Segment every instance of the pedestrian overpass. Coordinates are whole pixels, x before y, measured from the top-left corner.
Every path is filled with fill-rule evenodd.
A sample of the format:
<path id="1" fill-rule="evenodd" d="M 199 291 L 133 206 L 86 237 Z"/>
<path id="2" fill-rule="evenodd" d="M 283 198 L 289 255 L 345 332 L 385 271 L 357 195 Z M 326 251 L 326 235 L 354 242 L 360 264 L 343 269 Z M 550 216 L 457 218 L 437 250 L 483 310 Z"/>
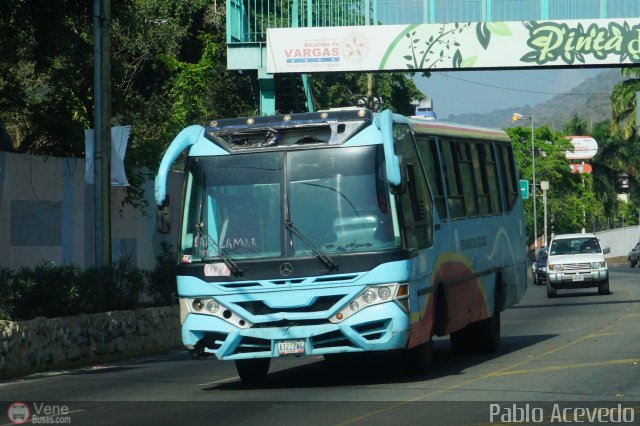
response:
<path id="1" fill-rule="evenodd" d="M 615 65 L 632 65 L 640 63 L 640 0 L 226 0 L 228 69 L 250 73 L 259 97 L 261 113 L 313 111 L 309 75 L 315 72 L 401 71 L 410 72 L 433 70 L 472 69 L 509 69 L 540 66 L 553 67 Z M 477 44 L 473 49 L 465 46 Z"/>

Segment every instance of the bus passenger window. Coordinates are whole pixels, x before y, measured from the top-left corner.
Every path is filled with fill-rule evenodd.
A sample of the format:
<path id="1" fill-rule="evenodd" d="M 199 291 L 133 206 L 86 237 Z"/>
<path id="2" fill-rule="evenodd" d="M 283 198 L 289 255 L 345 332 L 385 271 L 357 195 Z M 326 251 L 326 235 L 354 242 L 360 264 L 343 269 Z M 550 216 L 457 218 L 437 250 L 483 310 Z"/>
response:
<path id="1" fill-rule="evenodd" d="M 460 170 L 460 175 L 463 191 L 466 210 L 466 217 L 475 217 L 479 215 L 478 202 L 476 196 L 476 190 L 475 185 L 472 159 L 470 153 L 470 144 L 466 143 L 460 143 L 456 151 L 459 156 L 458 162 Z"/>
<path id="2" fill-rule="evenodd" d="M 450 212 L 452 219 L 460 218 L 464 218 L 466 215 L 465 201 L 462 188 L 458 160 L 458 155 L 454 152 L 458 149 L 454 142 L 450 141 L 443 142 L 444 164 L 448 203 Z"/>
<path id="3" fill-rule="evenodd" d="M 436 141 L 433 137 L 428 138 L 417 136 L 416 143 L 419 154 L 432 191 L 435 204 L 439 216 L 442 221 L 447 221 L 446 199 L 444 195 L 443 184 L 443 179 L 438 151 Z"/>
<path id="4" fill-rule="evenodd" d="M 502 214 L 502 198 L 500 192 L 500 187 L 497 169 L 497 163 L 494 150 L 491 145 L 484 144 L 480 146 L 480 153 L 481 163 L 484 167 L 489 190 L 488 190 L 491 206 L 491 211 L 495 214 Z"/>
<path id="5" fill-rule="evenodd" d="M 407 169 L 407 189 L 400 197 L 406 244 L 408 248 L 420 248 L 432 246 L 432 224 L 433 208 L 425 174 L 420 164 L 416 147 L 409 126 L 405 125 L 395 125 L 393 130 L 397 153 L 402 156 Z"/>
<path id="6" fill-rule="evenodd" d="M 500 146 L 499 149 L 500 162 L 502 167 L 502 177 L 503 191 L 506 201 L 506 210 L 510 212 L 518 196 L 518 192 L 516 181 L 515 167 L 513 161 L 512 154 L 512 150 L 510 146 Z"/>
<path id="7" fill-rule="evenodd" d="M 480 214 L 484 216 L 494 213 L 490 200 L 490 192 L 487 175 L 482 156 L 482 151 L 485 145 L 475 143 L 470 145 L 473 168 L 478 199 L 480 210 Z"/>

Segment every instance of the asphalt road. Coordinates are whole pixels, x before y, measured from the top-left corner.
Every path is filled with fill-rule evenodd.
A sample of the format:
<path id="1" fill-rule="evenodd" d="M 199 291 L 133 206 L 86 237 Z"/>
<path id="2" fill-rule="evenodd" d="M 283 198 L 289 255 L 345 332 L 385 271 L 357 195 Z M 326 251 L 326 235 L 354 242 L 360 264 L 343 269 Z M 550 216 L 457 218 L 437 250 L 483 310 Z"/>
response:
<path id="1" fill-rule="evenodd" d="M 70 424 L 210 424 L 233 425 L 237 424 L 380 425 L 417 423 L 426 425 L 491 424 L 525 420 L 524 424 L 556 424 L 583 421 L 587 424 L 599 424 L 601 420 L 640 423 L 640 269 L 614 265 L 611 269 L 611 295 L 599 296 L 596 289 L 560 291 L 557 299 L 547 299 L 544 287 L 529 286 L 524 301 L 502 314 L 502 348 L 498 354 L 457 356 L 452 353 L 448 338 L 435 341 L 434 365 L 430 373 L 418 376 L 407 374 L 403 359 L 396 354 L 381 354 L 337 365 L 318 358 L 286 358 L 273 360 L 267 383 L 259 388 L 247 389 L 239 381 L 234 364 L 210 359 L 193 360 L 183 351 L 80 369 L 42 374 L 0 383 L 0 425 L 11 424 L 8 415 L 12 402 L 21 401 L 27 406 L 34 421 Z"/>

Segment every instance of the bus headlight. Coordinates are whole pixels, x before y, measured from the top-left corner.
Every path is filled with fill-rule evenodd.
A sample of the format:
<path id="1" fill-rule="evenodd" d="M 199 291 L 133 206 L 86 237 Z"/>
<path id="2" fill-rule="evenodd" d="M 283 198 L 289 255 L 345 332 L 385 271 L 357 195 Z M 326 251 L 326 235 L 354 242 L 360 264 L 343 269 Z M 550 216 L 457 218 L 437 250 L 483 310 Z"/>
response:
<path id="1" fill-rule="evenodd" d="M 363 299 L 366 304 L 370 304 L 375 301 L 376 297 L 376 294 L 371 290 L 366 290 L 363 294 Z"/>
<path id="2" fill-rule="evenodd" d="M 214 300 L 212 299 L 207 302 L 206 307 L 207 311 L 213 314 L 215 314 L 219 309 L 219 304 Z"/>
<path id="3" fill-rule="evenodd" d="M 191 304 L 194 310 L 194 311 L 198 312 L 202 310 L 204 306 L 204 304 L 201 299 L 194 299 Z"/>
<path id="4" fill-rule="evenodd" d="M 330 318 L 330 322 L 335 323 L 340 322 L 366 307 L 395 300 L 405 312 L 408 312 L 408 284 L 391 283 L 393 284 L 387 284 L 368 287 L 346 304 L 343 308 Z"/>
<path id="5" fill-rule="evenodd" d="M 378 290 L 378 295 L 381 299 L 386 300 L 391 296 L 391 290 L 387 287 L 380 287 Z"/>
<path id="6" fill-rule="evenodd" d="M 188 314 L 192 313 L 207 316 L 217 317 L 239 328 L 245 329 L 253 326 L 250 322 L 223 305 L 213 298 L 180 298 L 181 320 L 183 324 Z M 183 313 L 183 307 L 185 308 Z"/>

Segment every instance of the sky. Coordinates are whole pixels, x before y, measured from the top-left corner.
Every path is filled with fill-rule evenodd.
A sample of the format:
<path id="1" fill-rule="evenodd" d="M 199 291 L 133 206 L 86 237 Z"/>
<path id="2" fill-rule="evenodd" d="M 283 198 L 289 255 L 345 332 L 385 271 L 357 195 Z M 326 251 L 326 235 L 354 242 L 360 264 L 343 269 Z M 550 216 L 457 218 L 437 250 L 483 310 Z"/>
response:
<path id="1" fill-rule="evenodd" d="M 496 109 L 515 108 L 527 105 L 533 105 L 548 100 L 557 95 L 568 91 L 586 79 L 594 76 L 604 70 L 600 69 L 585 69 L 574 68 L 566 69 L 517 70 L 507 71 L 464 71 L 432 72 L 431 77 L 427 78 L 416 74 L 414 80 L 418 88 L 433 101 L 434 110 L 439 118 L 447 118 L 450 114 L 473 113 L 483 113 L 490 112 Z"/>

